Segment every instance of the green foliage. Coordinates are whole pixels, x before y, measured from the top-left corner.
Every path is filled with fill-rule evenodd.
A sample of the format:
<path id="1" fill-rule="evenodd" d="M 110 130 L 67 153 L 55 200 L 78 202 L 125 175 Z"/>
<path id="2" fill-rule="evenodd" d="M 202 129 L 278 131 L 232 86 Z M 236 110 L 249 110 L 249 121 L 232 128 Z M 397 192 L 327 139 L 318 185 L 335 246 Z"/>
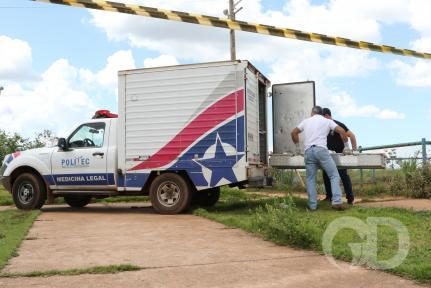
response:
<path id="1" fill-rule="evenodd" d="M 20 148 L 24 146 L 27 140 L 25 139 L 21 136 L 16 133 L 14 134 L 9 134 L 2 130 L 0 130 L 0 162 L 3 160 L 5 156 L 16 151 L 20 150 Z"/>
<path id="2" fill-rule="evenodd" d="M 427 167 L 411 169 L 410 167 L 405 170 L 409 172 L 401 172 L 394 174 L 390 184 L 390 189 L 394 195 L 399 195 L 414 198 L 420 198 L 427 199 L 431 198 L 431 168 Z"/>
<path id="3" fill-rule="evenodd" d="M 274 201 L 273 203 L 264 205 L 259 207 L 253 212 L 252 225 L 258 234 L 262 235 L 266 239 L 281 244 L 289 243 L 290 246 L 311 249 L 316 249 L 319 242 L 319 230 L 317 227 L 321 225 L 318 220 L 310 217 L 310 213 L 301 213 L 294 203 L 293 198 L 289 197 L 281 201 Z"/>
<path id="4" fill-rule="evenodd" d="M 11 194 L 3 188 L 4 187 L 0 185 L 0 206 L 8 206 L 13 204 L 13 200 Z"/>
<path id="5" fill-rule="evenodd" d="M 6 273 L 0 274 L 0 277 L 6 278 L 25 277 L 40 277 L 63 276 L 73 276 L 87 274 L 113 274 L 122 272 L 133 271 L 137 271 L 145 269 L 135 265 L 127 264 L 123 264 L 119 265 L 99 266 L 94 267 L 78 269 L 61 270 L 39 271 L 32 272 L 26 273 Z"/>
<path id="6" fill-rule="evenodd" d="M 40 212 L 36 211 L 27 212 L 14 210 L 7 210 L 5 211 L 0 211 L 0 230 L 1 234 L 0 241 L 0 270 L 4 267 L 9 259 L 17 255 L 16 253 L 18 248 L 34 221 Z"/>
<path id="7" fill-rule="evenodd" d="M 408 160 L 406 160 L 402 161 L 401 165 L 401 169 L 403 173 L 407 174 L 408 173 L 416 172 L 418 169 L 418 163 L 417 158 L 419 154 L 419 152 L 418 152 L 413 156 L 416 157 Z"/>

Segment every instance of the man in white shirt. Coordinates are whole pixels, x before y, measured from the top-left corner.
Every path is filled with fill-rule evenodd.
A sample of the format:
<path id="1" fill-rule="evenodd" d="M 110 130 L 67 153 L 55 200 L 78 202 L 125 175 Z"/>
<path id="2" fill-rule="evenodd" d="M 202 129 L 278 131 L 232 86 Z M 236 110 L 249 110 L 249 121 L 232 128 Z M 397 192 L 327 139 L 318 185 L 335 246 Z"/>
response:
<path id="1" fill-rule="evenodd" d="M 337 210 L 344 210 L 342 203 L 342 197 L 341 190 L 339 185 L 340 181 L 340 177 L 336 165 L 331 156 L 327 147 L 327 136 L 331 130 L 340 134 L 343 138 L 346 137 L 346 133 L 344 129 L 337 125 L 333 120 L 327 119 L 322 116 L 323 112 L 322 108 L 319 106 L 315 106 L 312 110 L 311 117 L 304 120 L 292 131 L 291 136 L 293 141 L 299 149 L 299 134 L 303 132 L 304 134 L 304 148 L 305 153 L 304 157 L 306 169 L 307 187 L 309 202 L 309 209 L 316 210 L 317 206 L 316 175 L 319 167 L 323 169 L 326 172 L 330 179 L 333 196 L 332 199 L 332 207 Z"/>

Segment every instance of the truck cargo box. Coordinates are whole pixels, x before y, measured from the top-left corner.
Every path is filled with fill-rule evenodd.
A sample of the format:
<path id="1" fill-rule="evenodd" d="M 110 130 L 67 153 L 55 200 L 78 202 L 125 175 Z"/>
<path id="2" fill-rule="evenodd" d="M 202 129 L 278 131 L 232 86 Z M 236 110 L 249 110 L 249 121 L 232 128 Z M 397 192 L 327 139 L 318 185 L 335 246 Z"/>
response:
<path id="1" fill-rule="evenodd" d="M 131 70 L 119 72 L 119 127 L 126 127 L 119 130 L 119 168 L 125 173 L 124 186 L 128 189 L 140 189 L 154 171 L 176 170 L 185 172 L 199 191 L 223 185 L 238 185 L 249 180 L 254 183 L 263 181 L 264 175 L 263 167 L 267 164 L 268 154 L 266 120 L 267 90 L 270 84 L 268 80 L 247 61 L 221 62 Z"/>

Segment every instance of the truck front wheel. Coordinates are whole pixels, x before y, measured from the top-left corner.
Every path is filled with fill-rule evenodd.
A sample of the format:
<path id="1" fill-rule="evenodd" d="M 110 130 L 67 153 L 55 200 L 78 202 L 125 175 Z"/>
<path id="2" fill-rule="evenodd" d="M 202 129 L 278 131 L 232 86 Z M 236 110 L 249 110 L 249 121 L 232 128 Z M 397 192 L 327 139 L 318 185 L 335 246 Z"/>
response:
<path id="1" fill-rule="evenodd" d="M 71 207 L 76 208 L 82 208 L 89 204 L 92 198 L 91 196 L 72 195 L 65 195 L 64 198 L 65 202 Z"/>
<path id="2" fill-rule="evenodd" d="M 47 194 L 45 186 L 42 180 L 38 177 L 30 173 L 22 173 L 14 182 L 12 188 L 12 194 L 14 202 L 17 208 L 23 210 L 36 210 L 41 208 L 45 203 L 47 198 Z"/>
<path id="3" fill-rule="evenodd" d="M 158 212 L 162 214 L 176 214 L 180 213 L 184 211 L 189 207 L 191 200 L 192 196 L 192 192 L 189 185 L 180 175 L 172 173 L 166 173 L 158 176 L 152 183 L 150 189 L 150 197 L 153 208 Z"/>

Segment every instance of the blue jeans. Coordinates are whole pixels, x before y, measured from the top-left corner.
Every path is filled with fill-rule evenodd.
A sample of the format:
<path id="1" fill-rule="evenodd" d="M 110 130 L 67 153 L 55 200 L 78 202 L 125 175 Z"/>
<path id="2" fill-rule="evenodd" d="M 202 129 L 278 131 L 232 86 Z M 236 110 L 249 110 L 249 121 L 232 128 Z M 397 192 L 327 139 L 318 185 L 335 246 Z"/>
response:
<path id="1" fill-rule="evenodd" d="M 307 184 L 307 188 L 309 203 L 309 208 L 313 210 L 318 208 L 317 207 L 316 175 L 319 167 L 323 169 L 327 174 L 329 178 L 331 183 L 332 197 L 332 205 L 337 205 L 342 204 L 342 196 L 340 186 L 339 187 L 340 177 L 336 165 L 331 156 L 328 149 L 318 146 L 314 146 L 306 150 L 304 159 L 305 159 L 306 172 Z"/>

